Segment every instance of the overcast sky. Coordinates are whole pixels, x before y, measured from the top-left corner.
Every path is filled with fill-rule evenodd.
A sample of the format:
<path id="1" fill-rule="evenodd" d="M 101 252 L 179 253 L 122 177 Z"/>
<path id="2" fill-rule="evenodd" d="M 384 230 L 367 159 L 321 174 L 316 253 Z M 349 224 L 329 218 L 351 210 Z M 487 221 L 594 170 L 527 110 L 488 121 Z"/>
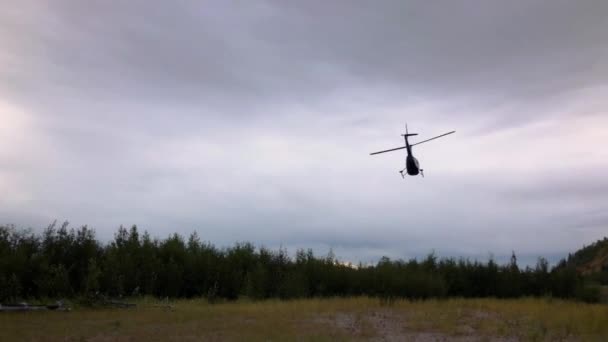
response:
<path id="1" fill-rule="evenodd" d="M 339 258 L 352 261 L 373 261 L 384 255 L 396 258 L 422 256 L 433 250 L 442 255 L 488 258 L 490 252 L 499 257 L 515 252 L 526 258 L 561 256 L 608 234 L 608 2 L 604 0 L 478 1 L 56 1 L 0 1 L 0 222 L 40 230 L 56 219 L 94 228 L 101 240 L 111 239 L 118 226 L 135 224 L 157 237 L 197 231 L 201 238 L 222 246 L 245 240 L 270 247 L 311 248 L 325 254 L 331 247 Z M 427 177 L 400 178 L 404 151 L 372 156 L 368 153 L 401 145 L 405 121 L 423 139 L 455 129 L 458 133 L 414 148 Z"/>

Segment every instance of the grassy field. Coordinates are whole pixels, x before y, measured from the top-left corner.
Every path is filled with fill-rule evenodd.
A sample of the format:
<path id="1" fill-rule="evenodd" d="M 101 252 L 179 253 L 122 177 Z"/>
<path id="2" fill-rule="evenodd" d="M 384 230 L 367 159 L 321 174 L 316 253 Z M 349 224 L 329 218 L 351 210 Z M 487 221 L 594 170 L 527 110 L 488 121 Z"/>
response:
<path id="1" fill-rule="evenodd" d="M 390 305 L 382 305 L 376 298 L 337 298 L 287 301 L 239 302 L 209 305 L 203 300 L 175 301 L 173 311 L 151 306 L 153 302 L 141 301 L 135 309 L 94 309 L 76 308 L 70 312 L 0 313 L 0 341 L 37 341 L 41 340 L 62 341 L 193 341 L 197 340 L 274 341 L 295 340 L 312 341 L 359 340 L 392 341 L 437 341 L 446 340 L 469 341 L 528 341 L 559 340 L 608 341 L 608 305 L 600 304 L 595 305 L 547 299 L 520 299 L 516 300 L 472 299 L 433 300 L 416 302 L 398 301 Z"/>

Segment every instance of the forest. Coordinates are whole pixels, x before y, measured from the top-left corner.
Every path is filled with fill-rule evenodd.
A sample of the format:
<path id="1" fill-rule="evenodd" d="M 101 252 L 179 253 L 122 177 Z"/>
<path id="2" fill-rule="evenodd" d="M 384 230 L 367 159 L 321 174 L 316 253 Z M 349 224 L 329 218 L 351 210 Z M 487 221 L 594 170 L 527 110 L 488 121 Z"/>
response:
<path id="1" fill-rule="evenodd" d="M 37 298 L 89 298 L 93 296 L 125 297 L 146 296 L 178 298 L 204 297 L 211 302 L 222 300 L 234 300 L 245 297 L 250 299 L 367 296 L 388 300 L 401 298 L 418 299 L 456 297 L 481 297 L 514 298 L 528 296 L 546 296 L 577 299 L 592 302 L 599 299 L 597 287 L 590 284 L 587 278 L 577 272 L 573 263 L 564 260 L 552 269 L 546 259 L 539 258 L 535 267 L 519 267 L 515 252 L 507 264 L 499 265 L 492 259 L 483 262 L 469 259 L 439 258 L 432 253 L 423 259 L 393 260 L 383 256 L 375 265 L 353 265 L 340 263 L 331 251 L 325 256 L 315 255 L 312 250 L 299 250 L 291 256 L 286 249 L 272 250 L 247 243 L 237 243 L 230 247 L 220 248 L 201 240 L 195 232 L 187 238 L 174 234 L 164 239 L 151 238 L 147 232 L 140 233 L 136 225 L 128 229 L 121 226 L 109 242 L 103 243 L 96 239 L 95 231 L 84 226 L 74 230 L 67 222 L 61 225 L 53 224 L 38 234 L 26 229 L 19 229 L 12 225 L 0 226 L 0 302 Z"/>

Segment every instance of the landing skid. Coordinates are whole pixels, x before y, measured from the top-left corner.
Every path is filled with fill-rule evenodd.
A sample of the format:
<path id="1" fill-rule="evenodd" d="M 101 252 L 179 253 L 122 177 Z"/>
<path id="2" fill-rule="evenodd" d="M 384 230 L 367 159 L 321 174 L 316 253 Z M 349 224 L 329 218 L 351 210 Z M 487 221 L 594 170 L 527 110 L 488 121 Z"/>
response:
<path id="1" fill-rule="evenodd" d="M 399 173 L 404 180 L 405 177 L 404 173 L 405 169 L 401 170 L 400 169 Z M 422 178 L 426 177 L 424 175 L 424 170 L 422 169 L 420 169 L 420 174 L 422 177 Z"/>

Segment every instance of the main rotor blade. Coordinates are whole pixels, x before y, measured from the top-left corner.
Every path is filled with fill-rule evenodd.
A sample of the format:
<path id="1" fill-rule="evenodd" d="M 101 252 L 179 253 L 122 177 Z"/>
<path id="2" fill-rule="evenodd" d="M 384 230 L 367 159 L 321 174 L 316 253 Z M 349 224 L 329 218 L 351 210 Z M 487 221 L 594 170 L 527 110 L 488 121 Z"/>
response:
<path id="1" fill-rule="evenodd" d="M 413 146 L 418 145 L 435 139 L 448 135 L 455 133 L 457 131 L 453 131 L 446 133 L 429 139 L 419 142 L 410 145 Z"/>
<path id="2" fill-rule="evenodd" d="M 407 147 L 405 146 L 401 147 L 400 147 L 387 150 L 380 151 L 378 152 L 370 153 L 370 155 L 372 155 L 388 152 L 394 151 L 402 149 L 404 149 Z"/>

